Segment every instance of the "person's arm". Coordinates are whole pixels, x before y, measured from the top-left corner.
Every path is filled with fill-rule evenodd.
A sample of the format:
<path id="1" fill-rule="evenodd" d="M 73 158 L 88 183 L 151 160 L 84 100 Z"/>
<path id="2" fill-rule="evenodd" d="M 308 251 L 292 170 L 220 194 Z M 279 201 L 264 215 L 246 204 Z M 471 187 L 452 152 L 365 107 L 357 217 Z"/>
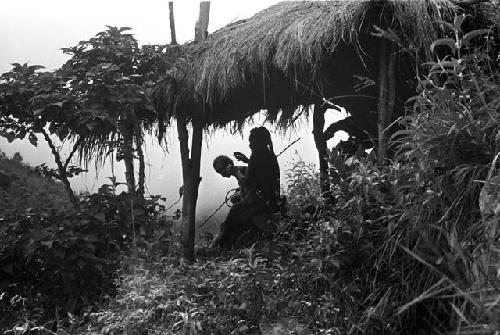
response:
<path id="1" fill-rule="evenodd" d="M 258 168 L 259 170 L 258 164 L 258 160 L 254 153 L 252 154 L 249 160 L 246 177 L 244 183 L 247 194 L 247 198 L 253 198 L 256 193 L 257 188 Z"/>
<path id="2" fill-rule="evenodd" d="M 233 154 L 234 156 L 237 160 L 248 164 L 249 160 L 247 157 L 247 156 L 240 152 L 234 152 Z"/>

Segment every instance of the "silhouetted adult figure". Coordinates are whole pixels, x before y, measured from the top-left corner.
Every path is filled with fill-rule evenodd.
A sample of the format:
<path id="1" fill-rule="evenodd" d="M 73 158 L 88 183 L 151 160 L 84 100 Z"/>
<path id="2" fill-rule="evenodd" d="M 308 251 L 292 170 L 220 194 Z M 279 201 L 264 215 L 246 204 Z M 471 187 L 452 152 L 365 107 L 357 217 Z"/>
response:
<path id="1" fill-rule="evenodd" d="M 234 204 L 220 228 L 220 232 L 212 244 L 215 247 L 231 248 L 243 231 L 253 225 L 263 232 L 270 233 L 274 231 L 274 224 L 270 223 L 268 219 L 271 213 L 277 209 L 280 187 L 279 183 L 280 173 L 276 155 L 274 154 L 272 142 L 269 131 L 264 127 L 258 127 L 251 130 L 249 138 L 249 145 L 252 153 L 248 162 L 248 170 L 243 182 L 244 190 L 244 195 L 241 201 Z M 235 156 L 244 161 L 246 157 L 239 153 L 235 153 Z M 230 174 L 226 171 L 226 175 Z"/>

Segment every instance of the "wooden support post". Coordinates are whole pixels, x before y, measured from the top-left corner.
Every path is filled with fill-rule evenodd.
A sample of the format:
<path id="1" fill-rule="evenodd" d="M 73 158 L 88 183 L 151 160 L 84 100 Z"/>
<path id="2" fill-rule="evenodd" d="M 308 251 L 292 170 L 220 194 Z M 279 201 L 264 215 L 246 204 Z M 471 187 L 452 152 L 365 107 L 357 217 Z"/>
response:
<path id="1" fill-rule="evenodd" d="M 386 128 L 391 124 L 393 116 L 395 104 L 396 90 L 396 75 L 395 70 L 397 58 L 396 49 L 396 44 L 392 42 L 388 42 L 390 43 L 388 63 L 387 72 L 387 76 L 388 98 L 387 105 Z"/>
<path id="2" fill-rule="evenodd" d="M 198 42 L 204 40 L 207 36 L 208 34 L 207 29 L 208 31 L 209 18 L 210 2 L 208 1 L 201 1 L 200 4 L 200 11 L 199 18 L 195 25 L 195 42 Z"/>
<path id="3" fill-rule="evenodd" d="M 396 49 L 395 44 L 385 39 L 380 39 L 380 45 L 379 62 L 380 66 L 379 83 L 378 116 L 378 160 L 379 164 L 383 163 L 386 156 L 387 144 L 386 131 L 391 122 L 395 104 L 396 84 L 395 66 L 396 62 Z"/>
<path id="4" fill-rule="evenodd" d="M 196 207 L 200 180 L 201 158 L 203 133 L 204 119 L 204 105 L 193 111 L 191 120 L 193 132 L 191 146 L 191 155 L 189 155 L 189 150 L 188 146 L 189 136 L 185 119 L 177 119 L 177 127 L 180 145 L 180 149 L 182 165 L 184 193 L 182 207 L 182 237 L 183 256 L 186 262 L 191 263 L 194 261 L 195 226 L 196 212 Z M 195 27 L 195 42 L 199 42 L 206 38 L 209 19 L 209 14 L 210 2 L 204 1 L 200 3 L 200 12 L 198 20 Z"/>
<path id="5" fill-rule="evenodd" d="M 387 109 L 388 89 L 387 78 L 388 56 L 388 42 L 385 38 L 380 39 L 379 62 L 380 67 L 379 71 L 379 86 L 378 109 L 378 161 L 380 165 L 384 162 L 386 149 L 385 146 L 385 131 L 387 120 Z"/>
<path id="6" fill-rule="evenodd" d="M 173 5 L 173 1 L 169 1 L 169 20 L 170 26 L 171 40 L 171 44 L 173 45 L 177 45 L 176 36 L 175 24 L 174 17 Z"/>
<path id="7" fill-rule="evenodd" d="M 313 117 L 313 132 L 315 144 L 318 152 L 320 172 L 320 183 L 321 193 L 324 198 L 328 198 L 330 191 L 330 186 L 329 169 L 328 162 L 327 145 L 325 137 L 323 132 L 325 121 L 324 114 L 328 108 L 320 103 L 314 104 Z"/>

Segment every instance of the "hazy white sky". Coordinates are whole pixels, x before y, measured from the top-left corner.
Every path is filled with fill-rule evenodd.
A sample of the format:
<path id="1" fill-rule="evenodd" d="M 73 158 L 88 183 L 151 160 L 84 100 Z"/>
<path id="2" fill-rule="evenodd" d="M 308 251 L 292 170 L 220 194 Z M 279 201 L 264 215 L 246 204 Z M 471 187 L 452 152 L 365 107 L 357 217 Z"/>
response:
<path id="1" fill-rule="evenodd" d="M 106 29 L 105 25 L 131 27 L 140 44 L 165 44 L 170 42 L 170 34 L 168 16 L 168 0 L 88 0 L 84 1 L 68 0 L 2 0 L 0 4 L 0 73 L 8 71 L 12 62 L 44 65 L 50 69 L 60 66 L 65 60 L 60 48 L 76 45 L 80 40 L 85 40 Z M 273 0 L 250 0 L 246 1 L 230 0 L 211 0 L 209 33 L 236 20 L 245 18 L 279 1 Z M 182 43 L 192 39 L 194 35 L 194 25 L 198 15 L 199 1 L 191 0 L 174 1 L 174 9 L 178 42 Z"/>

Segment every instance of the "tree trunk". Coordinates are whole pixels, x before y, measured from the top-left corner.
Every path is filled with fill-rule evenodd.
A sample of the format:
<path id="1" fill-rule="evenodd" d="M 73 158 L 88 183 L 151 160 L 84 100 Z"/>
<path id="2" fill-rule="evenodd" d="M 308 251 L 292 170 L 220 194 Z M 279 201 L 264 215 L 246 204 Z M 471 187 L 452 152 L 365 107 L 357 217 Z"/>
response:
<path id="1" fill-rule="evenodd" d="M 193 125 L 192 146 L 191 158 L 189 158 L 189 150 L 188 146 L 189 136 L 185 120 L 178 119 L 177 124 L 178 136 L 180 144 L 183 178 L 183 190 L 184 192 L 182 206 L 182 226 L 181 235 L 184 259 L 190 263 L 194 261 L 194 253 L 196 208 L 198 196 L 198 191 L 200 179 L 200 169 L 203 127 L 201 111 L 193 117 L 192 123 Z"/>
<path id="2" fill-rule="evenodd" d="M 314 105 L 313 118 L 313 132 L 315 144 L 317 149 L 319 158 L 320 178 L 320 183 L 321 193 L 324 198 L 328 198 L 330 194 L 330 190 L 329 169 L 328 163 L 327 144 L 324 135 L 323 131 L 325 122 L 324 115 L 327 108 L 319 103 Z"/>
<path id="3" fill-rule="evenodd" d="M 145 189 L 145 160 L 144 153 L 142 148 L 143 142 L 143 138 L 139 127 L 136 127 L 135 137 L 136 141 L 136 148 L 139 161 L 138 181 L 138 185 L 137 192 L 141 197 L 144 197 Z"/>
<path id="4" fill-rule="evenodd" d="M 57 150 L 49 135 L 42 129 L 42 133 L 51 150 L 58 169 L 59 180 L 62 182 L 66 192 L 74 208 L 78 210 L 80 207 L 79 201 L 75 196 L 67 176 L 66 170 L 67 164 L 63 164 L 58 151 Z M 75 150 L 73 150 L 71 156 Z"/>
<path id="5" fill-rule="evenodd" d="M 121 149 L 125 166 L 125 174 L 128 192 L 128 193 L 133 194 L 135 193 L 135 185 L 134 164 L 133 131 L 133 126 L 129 122 L 121 126 L 122 138 Z"/>
<path id="6" fill-rule="evenodd" d="M 182 165 L 184 194 L 183 198 L 182 213 L 182 241 L 184 259 L 189 263 L 194 262 L 195 223 L 196 208 L 200 179 L 200 166 L 202 146 L 203 130 L 203 118 L 204 108 L 200 106 L 201 108 L 193 111 L 192 122 L 193 131 L 191 149 L 191 157 L 189 157 L 189 151 L 188 144 L 189 136 L 186 125 L 186 121 L 181 119 L 177 119 L 177 127 L 179 139 Z M 203 0 L 200 4 L 200 12 L 198 20 L 195 27 L 195 42 L 199 42 L 206 38 L 209 19 L 210 2 Z"/>

